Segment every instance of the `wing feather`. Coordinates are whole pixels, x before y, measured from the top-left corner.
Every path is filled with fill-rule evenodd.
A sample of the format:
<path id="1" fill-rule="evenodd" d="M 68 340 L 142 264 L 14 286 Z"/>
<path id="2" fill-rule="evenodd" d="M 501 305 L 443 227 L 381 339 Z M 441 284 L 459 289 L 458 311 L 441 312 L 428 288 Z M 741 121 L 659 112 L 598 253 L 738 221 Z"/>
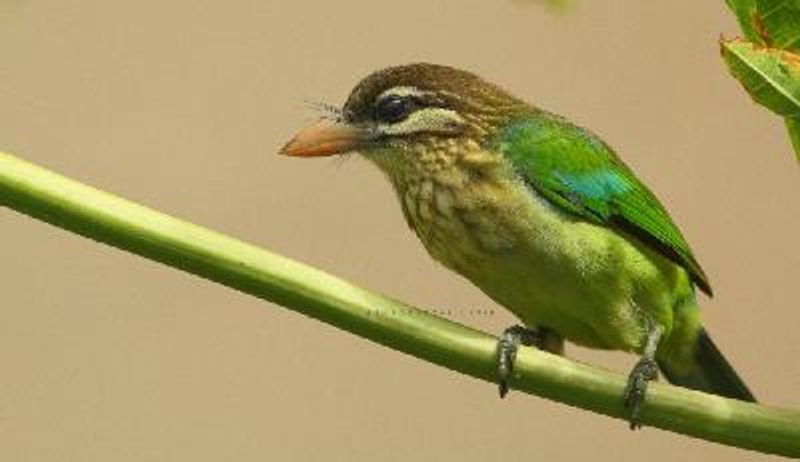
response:
<path id="1" fill-rule="evenodd" d="M 680 265 L 689 273 L 694 283 L 707 294 L 712 294 L 708 278 L 692 253 L 688 244 L 664 207 L 655 196 L 598 136 L 557 116 L 546 114 L 539 114 L 511 124 L 500 136 L 500 147 L 527 184 L 555 205 L 586 220 L 621 230 L 632 235 L 656 251 Z"/>

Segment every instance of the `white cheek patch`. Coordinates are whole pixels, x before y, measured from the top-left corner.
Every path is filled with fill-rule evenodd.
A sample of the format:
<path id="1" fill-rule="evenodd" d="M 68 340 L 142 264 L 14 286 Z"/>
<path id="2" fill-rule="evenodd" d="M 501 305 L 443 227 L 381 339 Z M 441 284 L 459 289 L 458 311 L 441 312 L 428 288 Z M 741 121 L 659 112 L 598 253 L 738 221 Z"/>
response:
<path id="1" fill-rule="evenodd" d="M 466 123 L 465 119 L 455 111 L 443 108 L 424 108 L 411 113 L 407 118 L 399 122 L 392 124 L 382 124 L 378 126 L 379 132 L 388 135 L 401 135 L 422 132 L 445 133 L 458 133 Z"/>

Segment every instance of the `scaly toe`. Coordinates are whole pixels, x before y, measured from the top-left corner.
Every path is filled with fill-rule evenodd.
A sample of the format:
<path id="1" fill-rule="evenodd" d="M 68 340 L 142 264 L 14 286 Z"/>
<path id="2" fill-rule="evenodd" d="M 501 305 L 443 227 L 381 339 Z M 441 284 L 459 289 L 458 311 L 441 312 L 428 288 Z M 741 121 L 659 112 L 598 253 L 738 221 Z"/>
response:
<path id="1" fill-rule="evenodd" d="M 500 339 L 497 346 L 497 378 L 500 397 L 504 398 L 509 391 L 508 382 L 513 371 L 513 367 L 517 352 L 520 344 L 528 346 L 535 344 L 538 337 L 535 331 L 531 330 L 519 325 L 515 325 L 506 329 Z"/>
<path id="2" fill-rule="evenodd" d="M 631 430 L 635 430 L 641 428 L 640 420 L 641 407 L 645 399 L 649 382 L 657 378 L 657 364 L 653 359 L 647 358 L 642 358 L 636 365 L 630 373 L 624 395 L 625 401 L 625 407 L 629 410 L 629 414 L 628 418 Z"/>

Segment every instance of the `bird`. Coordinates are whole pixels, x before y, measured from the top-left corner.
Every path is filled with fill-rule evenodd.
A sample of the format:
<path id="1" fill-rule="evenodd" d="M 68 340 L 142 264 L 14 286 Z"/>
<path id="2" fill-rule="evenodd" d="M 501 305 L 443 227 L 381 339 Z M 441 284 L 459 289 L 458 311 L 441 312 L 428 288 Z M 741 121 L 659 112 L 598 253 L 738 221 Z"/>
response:
<path id="1" fill-rule="evenodd" d="M 711 339 L 702 322 L 698 291 L 712 297 L 711 283 L 678 227 L 657 197 L 598 135 L 556 114 L 529 103 L 473 73 L 441 64 L 413 63 L 376 70 L 356 84 L 342 108 L 327 106 L 327 114 L 292 138 L 278 153 L 289 157 L 310 158 L 358 153 L 376 165 L 391 183 L 407 223 L 433 259 L 467 279 L 522 322 L 503 331 L 497 347 L 497 379 L 501 398 L 506 395 L 518 347 L 531 346 L 562 356 L 565 340 L 588 348 L 625 351 L 639 356 L 629 375 L 622 400 L 632 429 L 640 428 L 641 409 L 649 382 L 658 378 L 658 370 L 672 384 L 753 403 L 755 397 Z"/>

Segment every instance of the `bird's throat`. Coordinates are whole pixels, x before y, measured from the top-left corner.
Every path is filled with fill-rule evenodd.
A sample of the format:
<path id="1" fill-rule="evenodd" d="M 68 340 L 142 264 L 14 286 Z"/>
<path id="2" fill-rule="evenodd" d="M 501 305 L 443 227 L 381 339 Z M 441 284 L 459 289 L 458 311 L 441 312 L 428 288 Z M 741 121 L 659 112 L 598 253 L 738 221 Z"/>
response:
<path id="1" fill-rule="evenodd" d="M 508 207 L 513 201 L 508 197 L 514 192 L 510 184 L 512 176 L 506 171 L 501 158 L 493 153 L 484 151 L 475 143 L 458 144 L 451 142 L 403 153 L 405 158 L 395 155 L 391 161 L 375 161 L 392 181 L 407 222 L 434 258 L 454 270 L 463 274 L 477 267 L 488 255 L 510 251 L 516 243 L 513 224 L 509 222 Z"/>

